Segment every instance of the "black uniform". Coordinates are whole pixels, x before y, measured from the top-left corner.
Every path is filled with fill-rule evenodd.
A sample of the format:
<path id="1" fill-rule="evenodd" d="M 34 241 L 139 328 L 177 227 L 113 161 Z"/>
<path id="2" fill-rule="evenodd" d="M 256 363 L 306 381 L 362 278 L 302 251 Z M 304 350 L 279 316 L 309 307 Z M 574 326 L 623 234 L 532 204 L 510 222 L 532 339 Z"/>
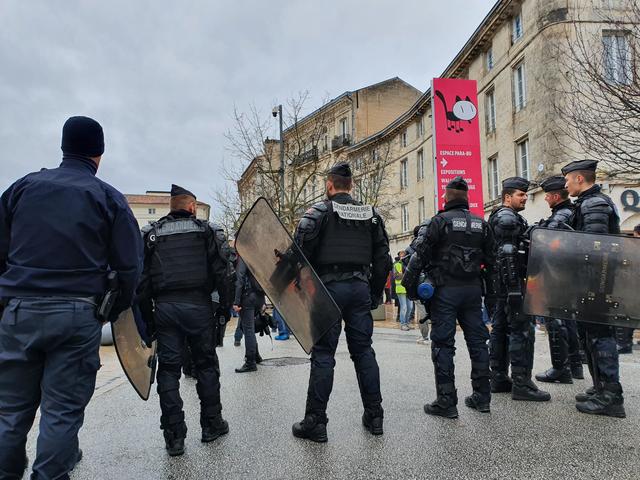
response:
<path id="1" fill-rule="evenodd" d="M 584 322 L 578 322 L 578 328 L 580 339 L 587 354 L 588 364 L 594 383 L 593 388 L 588 390 L 586 394 L 577 396 L 578 403 L 576 408 L 585 413 L 601 414 L 619 417 L 625 417 L 623 402 L 622 389 L 619 379 L 619 361 L 614 328 L 607 325 Z M 610 198 L 601 192 L 600 186 L 594 185 L 579 195 L 575 202 L 575 210 L 569 225 L 576 230 L 592 233 L 613 234 L 620 234 L 619 219 L 615 206 Z M 593 161 L 578 161 L 564 167 L 562 172 L 566 175 L 572 171 L 581 170 L 595 170 L 597 162 Z"/>
<path id="2" fill-rule="evenodd" d="M 541 374 L 536 375 L 537 381 L 549 382 L 572 383 L 572 378 L 581 379 L 583 378 L 580 348 L 575 320 L 565 320 L 550 318 L 545 318 L 545 324 L 548 335 L 551 356 L 552 368 Z M 542 227 L 558 229 L 567 228 L 574 211 L 572 201 L 568 199 L 553 207 L 551 216 L 547 219 L 540 221 L 538 225 Z M 561 190 L 564 189 L 564 177 L 558 177 L 562 180 L 559 185 Z M 545 191 L 554 191 L 545 189 L 546 184 L 543 182 L 542 186 Z"/>
<path id="3" fill-rule="evenodd" d="M 533 318 L 522 313 L 522 301 L 525 289 L 526 271 L 526 250 L 528 225 L 525 219 L 512 208 L 505 206 L 499 206 L 491 212 L 489 222 L 495 237 L 497 266 L 494 272 L 494 288 L 497 300 L 492 310 L 493 327 L 491 332 L 490 353 L 492 393 L 511 391 L 513 400 L 547 401 L 551 398 L 548 393 L 540 391 L 531 379 L 535 336 L 535 327 Z M 513 177 L 503 181 L 503 188 L 513 188 L 527 192 L 529 182 L 518 177 Z M 511 363 L 512 382 L 507 373 L 509 362 Z"/>
<path id="4" fill-rule="evenodd" d="M 305 213 L 295 232 L 295 240 L 318 274 L 343 314 L 348 348 L 355 368 L 365 413 L 363 421 L 369 428 L 374 418 L 379 426 L 371 433 L 382 433 L 382 415 L 379 370 L 372 344 L 373 322 L 370 311 L 381 296 L 391 264 L 387 234 L 381 217 L 370 207 L 363 206 L 359 209 L 369 213 L 357 219 L 351 218 L 341 210 L 334 211 L 342 205 L 360 205 L 347 193 L 339 193 L 330 199 L 316 204 Z M 336 323 L 313 347 L 311 355 L 311 369 L 304 422 L 294 424 L 294 435 L 318 441 L 326 441 L 327 405 L 333 384 L 335 361 L 334 357 L 341 331 L 341 323 Z M 351 176 L 347 164 L 339 164 L 331 170 L 343 169 L 344 176 Z"/>
<path id="5" fill-rule="evenodd" d="M 99 353 L 101 325 L 96 316 L 96 304 L 107 288 L 107 275 L 111 269 L 119 273 L 120 295 L 111 313 L 111 320 L 130 306 L 142 267 L 142 244 L 137 223 L 123 194 L 96 177 L 97 166 L 91 157 L 99 157 L 105 149 L 102 128 L 94 120 L 84 117 L 72 117 L 64 124 L 62 146 L 64 154 L 60 167 L 32 173 L 15 182 L 0 197 L 0 408 L 0 479 L 17 479 L 23 476 L 27 435 L 40 408 L 40 425 L 32 478 L 67 479 L 79 458 L 78 432 L 83 424 L 85 408 L 94 393 L 97 372 L 100 367 Z"/>
<path id="6" fill-rule="evenodd" d="M 463 330 L 471 360 L 471 380 L 474 394 L 466 400 L 468 406 L 489 412 L 490 397 L 488 340 L 489 333 L 482 319 L 481 265 L 491 267 L 495 263 L 493 234 L 485 221 L 469 212 L 468 200 L 455 200 L 446 203 L 444 209 L 434 216 L 426 230 L 420 233 L 415 245 L 415 251 L 410 260 L 403 282 L 410 297 L 415 298 L 420 274 L 425 268 L 429 268 L 429 277 L 435 285 L 435 292 L 431 302 L 432 329 L 431 334 L 431 348 L 436 377 L 437 401 L 425 406 L 425 412 L 452 418 L 457 417 L 457 397 L 454 380 L 454 366 L 456 318 Z"/>
<path id="7" fill-rule="evenodd" d="M 145 247 L 145 260 L 142 280 L 139 290 L 144 300 L 142 309 L 148 320 L 149 302 L 153 299 L 154 305 L 153 320 L 158 342 L 158 363 L 157 386 L 162 414 L 160 422 L 168 446 L 177 440 L 184 439 L 187 431 L 179 388 L 185 341 L 189 344 L 193 358 L 197 383 L 196 387 L 201 404 L 201 425 L 203 429 L 203 440 L 211 440 L 211 429 L 219 434 L 226 433 L 228 427 L 221 417 L 221 409 L 218 359 L 215 350 L 213 330 L 213 311 L 211 294 L 219 282 L 225 278 L 229 251 L 224 233 L 207 222 L 198 220 L 189 211 L 177 210 L 142 230 Z M 221 304 L 229 306 L 229 300 L 221 297 Z"/>

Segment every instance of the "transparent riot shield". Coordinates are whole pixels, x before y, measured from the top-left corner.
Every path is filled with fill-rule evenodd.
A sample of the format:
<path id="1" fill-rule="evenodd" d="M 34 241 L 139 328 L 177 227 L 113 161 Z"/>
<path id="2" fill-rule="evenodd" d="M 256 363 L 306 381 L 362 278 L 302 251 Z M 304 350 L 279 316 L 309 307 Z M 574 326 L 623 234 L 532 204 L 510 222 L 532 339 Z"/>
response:
<path id="1" fill-rule="evenodd" d="M 149 349 L 145 344 L 138 331 L 132 310 L 128 309 L 119 315 L 118 319 L 111 324 L 114 343 L 119 361 L 129 381 L 140 397 L 144 400 L 149 399 L 150 389 L 154 381 L 156 362 L 156 341 Z"/>
<path id="2" fill-rule="evenodd" d="M 235 248 L 267 295 L 282 315 L 290 329 L 306 353 L 309 354 L 313 345 L 337 322 L 341 320 L 341 312 L 312 268 L 267 201 L 263 198 L 259 198 L 247 214 L 236 236 Z"/>
<path id="3" fill-rule="evenodd" d="M 532 315 L 636 328 L 640 328 L 640 298 L 637 283 L 640 278 L 640 240 L 618 235 L 606 235 L 572 231 L 537 228 L 532 231 L 528 270 L 527 287 L 524 302 L 524 312 Z"/>

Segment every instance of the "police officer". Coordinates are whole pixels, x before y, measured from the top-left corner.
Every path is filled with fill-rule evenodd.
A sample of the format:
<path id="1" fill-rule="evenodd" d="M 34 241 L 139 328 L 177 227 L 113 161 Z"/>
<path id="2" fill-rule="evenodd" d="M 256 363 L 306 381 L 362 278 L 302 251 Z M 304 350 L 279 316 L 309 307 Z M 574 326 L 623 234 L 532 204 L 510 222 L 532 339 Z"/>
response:
<path id="1" fill-rule="evenodd" d="M 383 434 L 383 413 L 378 364 L 372 346 L 373 322 L 370 310 L 375 308 L 382 295 L 384 284 L 391 267 L 388 239 L 382 219 L 372 207 L 360 204 L 351 197 L 352 176 L 349 164 L 341 161 L 330 169 L 326 183 L 328 199 L 312 206 L 304 215 L 295 231 L 295 240 L 318 274 L 343 314 L 348 348 L 356 370 L 364 411 L 362 422 L 373 435 Z M 313 347 L 311 355 L 311 369 L 304 420 L 293 425 L 293 436 L 326 443 L 327 405 L 332 388 L 335 363 L 334 357 L 341 331 L 341 323 L 337 322 Z"/>
<path id="2" fill-rule="evenodd" d="M 569 384 L 573 383 L 573 378 L 580 379 L 584 378 L 579 345 L 576 322 L 572 320 L 566 320 L 546 318 L 545 323 L 548 335 L 552 365 L 550 369 L 540 374 L 536 374 L 536 380 L 544 382 Z M 547 219 L 539 222 L 539 226 L 547 228 L 564 229 L 569 228 L 567 224 L 573 213 L 573 206 L 565 186 L 565 179 L 561 176 L 554 176 L 542 181 L 541 186 L 545 194 L 545 199 L 552 211 L 551 216 Z"/>
<path id="3" fill-rule="evenodd" d="M 197 391 L 201 405 L 200 421 L 202 429 L 202 442 L 210 442 L 228 432 L 228 424 L 221 416 L 221 409 L 218 359 L 215 350 L 213 327 L 214 315 L 211 294 L 226 276 L 229 248 L 222 229 L 195 217 L 197 204 L 195 195 L 182 187 L 171 185 L 170 214 L 143 228 L 145 254 L 144 269 L 139 291 L 142 312 L 154 331 L 158 342 L 157 390 L 159 395 L 161 411 L 160 427 L 163 431 L 167 452 L 172 456 L 183 455 L 187 430 L 179 387 L 185 341 L 189 345 L 193 359 Z M 228 308 L 229 300 L 223 297 L 225 289 L 220 287 L 221 303 Z"/>
<path id="4" fill-rule="evenodd" d="M 550 401 L 550 394 L 540 390 L 530 378 L 533 365 L 533 349 L 535 338 L 535 328 L 532 317 L 522 314 L 522 304 L 526 275 L 526 258 L 523 254 L 528 226 L 526 220 L 518 213 L 525 208 L 530 181 L 520 177 L 509 177 L 502 182 L 502 205 L 494 209 L 489 218 L 489 223 L 493 231 L 496 245 L 497 266 L 494 272 L 494 281 L 489 284 L 494 286 L 488 297 L 497 294 L 496 306 L 490 309 L 493 315 L 493 327 L 491 333 L 490 362 L 491 366 L 491 389 L 492 393 L 511 392 L 513 400 Z M 507 374 L 510 356 L 512 379 Z"/>
<path id="5" fill-rule="evenodd" d="M 403 282 L 411 298 L 416 298 L 420 274 L 425 268 L 429 268 L 429 277 L 436 287 L 431 303 L 432 330 L 431 335 L 432 358 L 436 376 L 437 400 L 423 407 L 427 414 L 453 418 L 458 418 L 454 366 L 456 319 L 463 330 L 471 360 L 471 377 L 473 394 L 464 399 L 466 405 L 481 412 L 490 412 L 489 354 L 487 345 L 489 333 L 482 319 L 482 293 L 481 266 L 492 268 L 495 262 L 493 234 L 485 221 L 469 212 L 468 185 L 462 177 L 455 177 L 446 187 L 444 209 L 437 213 L 415 243 L 415 252 L 411 257 Z"/>
<path id="6" fill-rule="evenodd" d="M 587 356 L 589 369 L 593 379 L 593 386 L 584 393 L 576 396 L 576 406 L 579 412 L 618 417 L 625 417 L 624 401 L 619 376 L 619 362 L 614 329 L 608 325 L 583 322 L 578 322 L 578 328 L 580 337 Z M 566 187 L 572 197 L 576 197 L 574 213 L 569 223 L 571 227 L 578 231 L 606 234 L 620 234 L 619 219 L 615 206 L 610 198 L 601 192 L 600 186 L 595 185 L 597 161 L 591 160 L 573 161 L 561 169 L 566 181 Z"/>
<path id="7" fill-rule="evenodd" d="M 11 185 L 0 198 L 0 295 L 4 309 L 0 323 L 0 479 L 20 479 L 26 466 L 25 442 L 39 406 L 41 414 L 36 456 L 33 466 L 33 479 L 66 479 L 82 455 L 78 445 L 78 432 L 83 423 L 84 411 L 94 391 L 97 371 L 100 366 L 99 350 L 102 326 L 96 317 L 96 305 L 107 288 L 107 273 L 112 270 L 118 272 L 120 293 L 108 319 L 113 321 L 119 313 L 130 306 L 141 269 L 142 247 L 137 223 L 121 193 L 95 176 L 104 151 L 103 130 L 97 121 L 86 117 L 71 117 L 63 124 L 62 139 L 63 160 L 59 167 L 29 174 Z"/>

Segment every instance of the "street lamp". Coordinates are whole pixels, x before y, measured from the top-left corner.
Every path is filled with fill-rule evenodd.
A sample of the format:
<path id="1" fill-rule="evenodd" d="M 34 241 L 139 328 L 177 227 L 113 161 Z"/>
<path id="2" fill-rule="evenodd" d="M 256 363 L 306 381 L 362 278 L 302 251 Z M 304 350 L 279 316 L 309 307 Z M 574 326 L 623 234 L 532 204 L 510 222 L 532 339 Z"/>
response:
<path id="1" fill-rule="evenodd" d="M 272 113 L 273 117 L 279 117 L 279 131 L 280 153 L 280 166 L 279 171 L 280 193 L 280 209 L 281 214 L 284 206 L 284 187 L 285 183 L 284 172 L 285 167 L 284 156 L 283 124 L 282 105 L 277 105 L 279 106 L 273 108 Z"/>

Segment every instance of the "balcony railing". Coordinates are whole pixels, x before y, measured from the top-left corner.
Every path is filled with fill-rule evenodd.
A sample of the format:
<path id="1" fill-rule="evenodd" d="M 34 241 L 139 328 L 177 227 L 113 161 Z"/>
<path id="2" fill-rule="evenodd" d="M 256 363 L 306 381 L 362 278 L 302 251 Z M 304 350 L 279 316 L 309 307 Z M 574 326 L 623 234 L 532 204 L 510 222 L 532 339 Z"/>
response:
<path id="1" fill-rule="evenodd" d="M 318 160 L 318 149 L 316 145 L 313 148 L 302 153 L 296 156 L 293 163 L 299 164 L 303 164 L 308 162 Z"/>
<path id="2" fill-rule="evenodd" d="M 334 150 L 347 146 L 351 145 L 351 139 L 349 134 L 344 134 L 346 135 L 341 135 L 335 136 L 332 140 L 332 150 Z"/>

